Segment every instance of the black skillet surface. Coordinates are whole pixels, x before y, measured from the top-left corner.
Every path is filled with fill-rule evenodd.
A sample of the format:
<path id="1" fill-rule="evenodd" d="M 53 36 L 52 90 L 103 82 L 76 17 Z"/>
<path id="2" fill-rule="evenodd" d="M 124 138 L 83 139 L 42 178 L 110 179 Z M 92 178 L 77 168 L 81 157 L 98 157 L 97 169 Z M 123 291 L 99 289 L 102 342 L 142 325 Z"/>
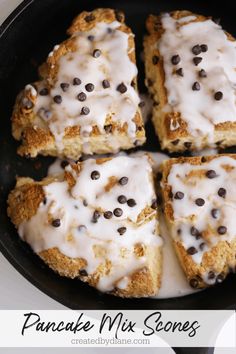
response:
<path id="1" fill-rule="evenodd" d="M 101 294 L 78 280 L 72 280 L 60 277 L 43 264 L 25 243 L 21 241 L 6 214 L 6 198 L 15 181 L 15 176 L 31 176 L 36 179 L 40 179 L 46 174 L 47 166 L 52 162 L 51 158 L 42 157 L 32 160 L 19 157 L 16 153 L 17 144 L 11 136 L 10 116 L 15 97 L 18 92 L 24 85 L 37 79 L 37 66 L 42 63 L 53 46 L 61 41 L 66 37 L 65 32 L 73 18 L 83 10 L 91 10 L 98 7 L 112 7 L 124 10 L 127 22 L 131 27 L 136 35 L 136 43 L 139 72 L 139 82 L 140 92 L 145 91 L 144 84 L 143 65 L 139 60 L 142 49 L 142 38 L 145 31 L 145 19 L 148 14 L 177 9 L 187 9 L 217 18 L 221 17 L 223 27 L 236 36 L 235 15 L 236 6 L 227 2 L 218 6 L 216 2 L 204 1 L 147 1 L 106 0 L 102 1 L 64 0 L 26 0 L 19 6 L 0 28 L 0 94 L 1 126 L 0 135 L 1 139 L 0 152 L 0 250 L 19 272 L 42 291 L 63 304 L 74 309 L 217 309 L 236 308 L 236 275 L 231 275 L 221 284 L 213 288 L 186 297 L 161 300 L 151 299 L 123 299 Z M 151 151 L 158 151 L 157 139 L 154 135 L 152 127 L 150 123 L 147 129 L 148 142 L 144 148 Z"/>

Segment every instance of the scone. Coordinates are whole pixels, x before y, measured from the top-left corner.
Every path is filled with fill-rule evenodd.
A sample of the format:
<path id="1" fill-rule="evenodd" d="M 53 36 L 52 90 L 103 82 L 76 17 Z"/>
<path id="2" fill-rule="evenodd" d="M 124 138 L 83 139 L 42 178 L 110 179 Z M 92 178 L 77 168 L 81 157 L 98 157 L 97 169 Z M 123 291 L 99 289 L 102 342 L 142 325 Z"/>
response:
<path id="1" fill-rule="evenodd" d="M 231 35 L 223 31 L 221 27 L 209 18 L 186 11 L 176 11 L 169 14 L 165 13 L 159 16 L 150 15 L 147 20 L 147 29 L 150 34 L 145 37 L 144 43 L 146 82 L 149 91 L 154 101 L 153 112 L 153 122 L 162 147 L 171 152 L 189 150 L 197 150 L 214 146 L 224 147 L 236 145 L 236 41 Z"/>
<path id="2" fill-rule="evenodd" d="M 113 153 L 123 149 L 128 149 L 144 143 L 145 139 L 145 133 L 139 105 L 140 100 L 138 95 L 137 88 L 134 36 L 131 30 L 125 25 L 123 13 L 110 9 L 98 9 L 91 12 L 82 12 L 73 22 L 68 30 L 69 38 L 60 44 L 55 46 L 53 50 L 48 56 L 46 63 L 41 66 L 40 70 L 41 80 L 25 87 L 23 91 L 18 95 L 15 105 L 12 118 L 12 131 L 14 138 L 22 141 L 17 153 L 23 156 L 34 157 L 40 154 L 78 159 L 81 154 L 106 153 Z"/>
<path id="3" fill-rule="evenodd" d="M 101 291 L 110 292 L 117 296 L 128 297 L 142 297 L 156 295 L 160 286 L 162 266 L 162 241 L 159 232 L 151 162 L 149 157 L 146 155 L 141 157 L 120 156 L 112 158 L 88 159 L 83 162 L 66 166 L 64 173 L 37 182 L 29 178 L 18 178 L 16 187 L 10 194 L 8 200 L 8 214 L 16 227 L 21 238 L 29 244 L 33 250 L 55 271 L 61 275 L 72 278 L 78 277 Z"/>
<path id="4" fill-rule="evenodd" d="M 223 281 L 228 272 L 236 270 L 236 190 L 235 186 L 236 182 L 236 155 L 218 155 L 214 156 L 185 158 L 181 157 L 169 160 L 163 163 L 163 169 L 162 188 L 164 203 L 165 218 L 169 228 L 178 257 L 192 287 L 197 288 L 205 287 Z"/>

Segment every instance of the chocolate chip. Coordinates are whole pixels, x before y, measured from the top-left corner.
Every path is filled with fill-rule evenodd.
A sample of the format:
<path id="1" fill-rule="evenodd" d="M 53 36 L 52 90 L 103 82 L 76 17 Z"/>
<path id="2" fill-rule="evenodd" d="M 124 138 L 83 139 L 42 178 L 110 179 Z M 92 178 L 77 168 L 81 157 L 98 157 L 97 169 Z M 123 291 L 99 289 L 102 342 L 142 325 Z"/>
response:
<path id="1" fill-rule="evenodd" d="M 151 208 L 153 209 L 157 209 L 158 205 L 157 199 L 155 199 L 152 201 Z"/>
<path id="2" fill-rule="evenodd" d="M 218 193 L 219 196 L 223 198 L 225 198 L 226 194 L 226 190 L 223 188 L 219 188 Z"/>
<path id="3" fill-rule="evenodd" d="M 179 235 L 182 233 L 181 229 L 178 229 L 177 232 L 178 236 Z"/>
<path id="4" fill-rule="evenodd" d="M 90 112 L 90 110 L 87 106 L 83 106 L 85 107 L 82 107 L 81 112 L 82 115 L 88 115 Z"/>
<path id="5" fill-rule="evenodd" d="M 62 97 L 59 95 L 57 95 L 53 97 L 54 102 L 58 104 L 60 104 L 62 101 Z"/>
<path id="6" fill-rule="evenodd" d="M 176 70 L 176 74 L 182 77 L 184 77 L 184 75 L 183 68 L 180 68 Z"/>
<path id="7" fill-rule="evenodd" d="M 123 195 L 120 195 L 117 199 L 119 203 L 124 204 L 127 202 L 127 198 Z"/>
<path id="8" fill-rule="evenodd" d="M 60 86 L 64 93 L 65 92 L 68 90 L 68 89 L 70 85 L 68 84 L 70 83 L 61 83 Z"/>
<path id="9" fill-rule="evenodd" d="M 208 48 L 209 47 L 205 44 L 201 44 L 200 47 L 202 52 L 207 52 Z"/>
<path id="10" fill-rule="evenodd" d="M 201 87 L 200 86 L 199 82 L 194 82 L 194 84 L 192 86 L 192 90 L 197 91 L 199 91 Z"/>
<path id="11" fill-rule="evenodd" d="M 83 277 L 88 276 L 88 274 L 86 270 L 85 269 L 81 269 L 80 271 L 79 269 L 79 275 Z"/>
<path id="12" fill-rule="evenodd" d="M 101 216 L 99 211 L 95 210 L 93 214 L 92 222 L 94 223 L 98 223 L 97 222 L 100 217 Z"/>
<path id="13" fill-rule="evenodd" d="M 77 99 L 82 102 L 86 100 L 87 99 L 87 95 L 83 92 L 81 92 L 77 95 Z"/>
<path id="14" fill-rule="evenodd" d="M 86 231 L 87 227 L 84 225 L 79 225 L 78 228 L 79 231 L 82 232 Z"/>
<path id="15" fill-rule="evenodd" d="M 202 57 L 195 57 L 194 56 L 193 61 L 196 66 L 202 61 Z"/>
<path id="16" fill-rule="evenodd" d="M 145 106 L 145 101 L 140 101 L 138 105 L 141 109 L 142 108 Z"/>
<path id="17" fill-rule="evenodd" d="M 178 144 L 180 140 L 178 139 L 175 140 L 170 142 L 174 145 L 178 145 Z"/>
<path id="18" fill-rule="evenodd" d="M 184 142 L 184 146 L 188 149 L 190 149 L 192 145 L 192 142 Z"/>
<path id="19" fill-rule="evenodd" d="M 201 158 L 201 163 L 203 163 L 207 161 L 206 157 L 204 156 L 202 157 Z"/>
<path id="20" fill-rule="evenodd" d="M 122 216 L 123 212 L 121 208 L 115 208 L 113 212 L 113 214 L 117 217 L 118 217 Z"/>
<path id="21" fill-rule="evenodd" d="M 206 173 L 206 177 L 210 179 L 216 178 L 217 176 L 216 172 L 213 170 L 208 170 Z"/>
<path id="22" fill-rule="evenodd" d="M 100 57 L 101 53 L 102 52 L 98 49 L 95 49 L 93 52 L 93 57 L 96 58 Z"/>
<path id="23" fill-rule="evenodd" d="M 152 57 L 152 62 L 155 66 L 159 61 L 159 57 L 155 55 Z"/>
<path id="24" fill-rule="evenodd" d="M 102 85 L 104 89 L 111 87 L 110 86 L 110 82 L 109 81 L 105 79 L 105 80 L 102 81 Z"/>
<path id="25" fill-rule="evenodd" d="M 196 205 L 199 206 L 203 206 L 205 203 L 204 199 L 200 198 L 197 198 L 195 201 Z"/>
<path id="26" fill-rule="evenodd" d="M 25 96 L 22 101 L 22 104 L 24 108 L 29 109 L 33 108 L 33 102 L 27 98 Z"/>
<path id="27" fill-rule="evenodd" d="M 61 168 L 65 169 L 64 168 L 69 165 L 69 162 L 66 160 L 62 160 L 60 164 Z"/>
<path id="28" fill-rule="evenodd" d="M 80 85 L 81 84 L 81 80 L 80 79 L 76 77 L 76 78 L 73 79 L 73 85 Z"/>
<path id="29" fill-rule="evenodd" d="M 227 232 L 227 228 L 224 226 L 219 226 L 217 229 L 218 234 L 223 235 Z"/>
<path id="30" fill-rule="evenodd" d="M 85 85 L 85 87 L 86 91 L 91 92 L 94 90 L 94 85 L 91 83 L 89 83 Z"/>
<path id="31" fill-rule="evenodd" d="M 217 275 L 216 279 L 216 283 L 220 283 L 224 280 L 225 276 L 222 272 L 221 274 Z"/>
<path id="32" fill-rule="evenodd" d="M 193 255 L 197 253 L 198 252 L 196 248 L 195 247 L 191 247 L 187 249 L 187 253 L 190 255 Z"/>
<path id="33" fill-rule="evenodd" d="M 180 200 L 184 198 L 184 193 L 180 191 L 179 191 L 175 193 L 174 198 L 178 200 L 179 199 Z"/>
<path id="34" fill-rule="evenodd" d="M 218 101 L 222 99 L 223 97 L 223 93 L 220 91 L 216 92 L 214 95 L 214 99 Z"/>
<path id="35" fill-rule="evenodd" d="M 219 209 L 212 209 L 211 212 L 212 217 L 215 219 L 217 219 L 219 216 Z"/>
<path id="36" fill-rule="evenodd" d="M 192 52 L 193 54 L 198 55 L 200 54 L 202 50 L 201 51 L 201 46 L 197 44 L 198 45 L 193 46 L 192 48 Z"/>
<path id="37" fill-rule="evenodd" d="M 43 202 L 44 205 L 48 204 L 47 203 L 47 199 L 48 198 L 44 197 Z"/>
<path id="38" fill-rule="evenodd" d="M 203 78 L 207 77 L 207 74 L 205 70 L 203 69 L 201 69 L 198 74 L 200 78 Z"/>
<path id="39" fill-rule="evenodd" d="M 119 184 L 122 185 L 126 185 L 128 182 L 128 177 L 122 177 L 121 179 L 120 177 Z"/>
<path id="40" fill-rule="evenodd" d="M 215 274 L 213 271 L 209 271 L 208 275 L 208 279 L 214 279 L 216 275 Z"/>
<path id="41" fill-rule="evenodd" d="M 91 21 L 95 20 L 95 16 L 92 14 L 88 14 L 90 15 L 85 16 L 84 20 L 87 22 L 91 22 Z"/>
<path id="42" fill-rule="evenodd" d="M 39 93 L 41 96 L 45 96 L 49 94 L 49 90 L 46 88 L 44 88 L 40 90 Z"/>
<path id="43" fill-rule="evenodd" d="M 131 198 L 132 199 L 128 199 L 127 201 L 127 205 L 130 207 L 134 207 L 136 205 L 136 201 L 135 200 Z"/>
<path id="44" fill-rule="evenodd" d="M 198 229 L 196 227 L 192 226 L 190 230 L 190 232 L 192 236 L 198 236 L 200 233 Z"/>
<path id="45" fill-rule="evenodd" d="M 111 34 L 112 32 L 113 34 L 113 29 L 109 27 L 107 29 L 107 33 Z"/>
<path id="46" fill-rule="evenodd" d="M 124 17 L 124 15 L 122 11 L 116 9 L 114 12 L 115 14 L 116 19 L 118 22 L 122 22 Z"/>
<path id="47" fill-rule="evenodd" d="M 117 229 L 117 230 L 120 235 L 123 235 L 126 231 L 127 230 L 126 227 L 121 227 Z"/>
<path id="48" fill-rule="evenodd" d="M 171 192 L 170 190 L 168 195 L 171 200 L 173 197 L 173 195 L 172 190 Z"/>
<path id="49" fill-rule="evenodd" d="M 117 91 L 118 91 L 123 94 L 124 93 L 127 91 L 127 88 L 124 83 L 122 83 L 117 86 Z"/>
<path id="50" fill-rule="evenodd" d="M 180 61 L 181 60 L 179 55 L 173 55 L 171 58 L 171 62 L 173 65 L 177 65 Z"/>
<path id="51" fill-rule="evenodd" d="M 189 283 L 191 287 L 195 289 L 198 288 L 199 284 L 199 282 L 197 278 L 193 278 L 189 280 L 191 281 Z"/>
<path id="52" fill-rule="evenodd" d="M 53 227 L 60 227 L 61 223 L 60 219 L 54 219 L 51 224 L 52 224 Z"/>
<path id="53" fill-rule="evenodd" d="M 88 206 L 88 202 L 84 199 L 83 202 L 83 204 L 86 208 Z"/>
<path id="54" fill-rule="evenodd" d="M 113 213 L 111 211 L 108 211 L 104 212 L 103 216 L 104 214 L 104 218 L 108 219 L 112 218 Z"/>
<path id="55" fill-rule="evenodd" d="M 205 248 L 206 244 L 207 243 L 203 242 L 199 245 L 199 247 L 202 252 L 204 248 Z"/>
<path id="56" fill-rule="evenodd" d="M 93 171 L 92 171 L 91 175 L 91 179 L 94 180 L 98 180 L 100 178 L 100 174 L 99 171 L 95 170 Z"/>
<path id="57" fill-rule="evenodd" d="M 106 132 L 107 133 L 112 133 L 112 124 L 108 124 L 110 125 L 106 125 L 105 124 L 104 129 Z"/>
<path id="58" fill-rule="evenodd" d="M 90 35 L 87 37 L 89 41 L 93 41 L 95 38 L 95 36 L 94 35 Z"/>

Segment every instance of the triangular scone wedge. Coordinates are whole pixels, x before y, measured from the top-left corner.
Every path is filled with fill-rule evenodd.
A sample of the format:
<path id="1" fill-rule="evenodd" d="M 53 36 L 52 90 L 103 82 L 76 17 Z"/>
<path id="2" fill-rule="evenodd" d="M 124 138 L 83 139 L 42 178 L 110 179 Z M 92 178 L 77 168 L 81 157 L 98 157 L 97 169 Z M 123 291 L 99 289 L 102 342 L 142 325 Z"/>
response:
<path id="1" fill-rule="evenodd" d="M 159 226 L 156 205 L 156 201 L 151 164 L 148 155 L 140 157 L 119 156 L 112 158 L 89 159 L 77 164 L 67 166 L 64 173 L 57 176 L 45 178 L 40 183 L 28 178 L 19 178 L 16 187 L 10 194 L 8 200 L 8 214 L 16 227 L 21 238 L 28 243 L 35 252 L 55 271 L 61 275 L 73 278 L 77 277 L 102 291 L 125 297 L 143 297 L 156 295 L 160 287 L 162 267 L 162 240 L 159 234 Z"/>
<path id="2" fill-rule="evenodd" d="M 230 155 L 220 155 L 201 157 L 183 157 L 171 159 L 163 163 L 162 194 L 163 194 L 165 218 L 169 228 L 178 257 L 189 281 L 191 286 L 195 288 L 201 288 L 222 282 L 228 273 L 236 270 L 236 220 L 235 216 L 236 204 L 236 191 L 235 187 L 236 177 L 236 155 L 228 154 Z"/>
<path id="3" fill-rule="evenodd" d="M 145 133 L 139 105 L 140 101 L 137 90 L 137 69 L 135 59 L 135 51 L 134 36 L 130 28 L 125 25 L 123 13 L 110 9 L 98 9 L 91 12 L 82 12 L 73 22 L 68 31 L 70 37 L 60 44 L 55 46 L 53 50 L 48 56 L 46 63 L 41 66 L 40 73 L 42 80 L 26 86 L 24 90 L 18 95 L 12 117 L 12 132 L 15 139 L 21 140 L 22 145 L 18 148 L 18 153 L 23 156 L 34 157 L 39 154 L 57 156 L 78 159 L 81 154 L 106 153 L 113 153 L 123 149 L 128 149 L 138 145 L 142 145 L 145 141 Z"/>
<path id="4" fill-rule="evenodd" d="M 220 25 L 215 23 L 211 18 L 185 11 L 176 11 L 169 13 L 164 13 L 159 16 L 149 15 L 146 24 L 149 35 L 145 36 L 144 44 L 146 84 L 154 102 L 152 119 L 162 147 L 171 151 L 200 150 L 204 148 L 217 146 L 224 147 L 236 145 L 236 106 L 235 102 L 236 88 L 236 41 L 230 34 L 225 32 Z"/>

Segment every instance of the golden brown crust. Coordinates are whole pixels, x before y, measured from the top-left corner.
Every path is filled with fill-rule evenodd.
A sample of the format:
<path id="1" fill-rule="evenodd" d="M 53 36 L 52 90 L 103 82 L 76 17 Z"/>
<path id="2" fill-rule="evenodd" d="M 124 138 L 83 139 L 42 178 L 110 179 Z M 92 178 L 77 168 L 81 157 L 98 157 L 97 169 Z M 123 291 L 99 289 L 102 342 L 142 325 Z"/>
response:
<path id="1" fill-rule="evenodd" d="M 205 137 L 197 137 L 198 145 L 196 145 L 196 138 L 191 135 L 188 131 L 186 122 L 181 116 L 180 112 L 163 113 L 163 108 L 167 102 L 167 92 L 165 86 L 165 74 L 164 70 L 163 59 L 155 43 L 162 38 L 161 37 L 164 32 L 161 21 L 161 16 L 150 15 L 147 19 L 146 24 L 149 35 L 145 36 L 144 43 L 145 66 L 146 78 L 146 85 L 154 101 L 153 112 L 152 117 L 156 133 L 159 138 L 162 148 L 172 152 L 178 151 L 193 150 L 191 151 L 202 149 L 209 147 L 209 143 Z M 236 122 L 225 122 L 214 125 L 214 140 L 211 146 L 215 144 L 220 147 L 223 148 L 234 145 L 236 141 Z M 188 16 L 195 16 L 195 19 L 188 20 L 188 23 L 193 22 L 200 22 L 211 18 L 187 11 L 174 11 L 169 14 L 176 20 Z M 235 38 L 227 32 L 225 32 L 229 40 L 235 41 Z M 159 58 L 158 62 L 154 64 L 153 59 L 154 55 Z M 201 145 L 199 149 L 199 141 L 201 138 Z M 184 22 L 179 25 L 182 26 L 187 23 Z M 172 131 L 171 126 L 176 128 Z"/>
<path id="2" fill-rule="evenodd" d="M 77 159 L 81 154 L 83 150 L 83 145 L 80 136 L 80 126 L 70 126 L 66 127 L 63 139 L 64 148 L 62 152 L 59 152 L 56 146 L 55 139 L 47 124 L 37 115 L 33 112 L 37 96 L 32 96 L 31 91 L 24 89 L 17 97 L 12 116 L 12 134 L 16 140 L 20 140 L 22 144 L 18 149 L 18 153 L 22 156 L 30 156 L 35 158 L 38 154 L 72 158 Z M 131 35 L 131 29 L 124 24 L 124 15 L 122 12 L 110 9 L 97 9 L 91 12 L 84 11 L 75 18 L 68 30 L 70 37 L 58 46 L 47 59 L 47 60 L 39 69 L 39 74 L 45 81 L 49 89 L 53 86 L 58 70 L 59 61 L 62 56 L 68 53 L 76 50 L 76 40 L 74 36 L 76 32 L 89 30 L 101 21 L 109 23 L 119 19 L 121 23 L 119 30 Z M 90 150 L 94 153 L 106 153 L 113 152 L 112 141 L 112 137 L 119 148 L 126 149 L 134 147 L 134 142 L 128 135 L 128 128 L 127 124 L 121 124 L 112 120 L 112 114 L 107 116 L 105 125 L 109 127 L 109 131 L 105 134 L 100 132 L 98 127 L 94 126 L 89 136 Z M 136 125 L 136 141 L 140 145 L 145 142 L 145 132 L 139 107 L 133 119 Z M 130 35 L 128 41 L 128 54 L 131 61 L 136 64 L 134 37 Z M 134 88 L 137 89 L 137 78 L 134 78 L 133 83 Z M 28 107 L 22 104 L 23 100 L 30 102 Z M 40 82 L 36 82 L 33 85 L 36 89 Z"/>
<path id="3" fill-rule="evenodd" d="M 173 240 L 174 247 L 181 265 L 185 272 L 189 282 L 197 288 L 203 288 L 210 285 L 203 280 L 203 276 L 208 272 L 214 270 L 215 274 L 220 274 L 220 280 L 224 279 L 230 270 L 234 269 L 236 265 L 236 239 L 231 242 L 223 241 L 218 242 L 217 244 L 208 251 L 204 252 L 202 260 L 200 264 L 195 263 L 192 257 L 188 254 L 186 249 L 178 237 Z M 172 205 L 172 189 L 168 182 L 168 177 L 173 165 L 177 164 L 180 165 L 186 163 L 195 166 L 202 166 L 204 169 L 190 172 L 189 177 L 190 179 L 193 175 L 200 177 L 205 176 L 206 170 L 205 165 L 212 160 L 222 156 L 227 156 L 236 160 L 236 154 L 223 154 L 221 155 L 207 156 L 185 157 L 174 158 L 164 161 L 161 166 L 162 174 L 162 193 L 165 219 L 172 236 L 176 232 L 175 227 L 174 211 Z M 206 230 L 202 236 L 206 241 L 209 236 Z M 227 171 L 227 166 L 224 167 Z"/>

